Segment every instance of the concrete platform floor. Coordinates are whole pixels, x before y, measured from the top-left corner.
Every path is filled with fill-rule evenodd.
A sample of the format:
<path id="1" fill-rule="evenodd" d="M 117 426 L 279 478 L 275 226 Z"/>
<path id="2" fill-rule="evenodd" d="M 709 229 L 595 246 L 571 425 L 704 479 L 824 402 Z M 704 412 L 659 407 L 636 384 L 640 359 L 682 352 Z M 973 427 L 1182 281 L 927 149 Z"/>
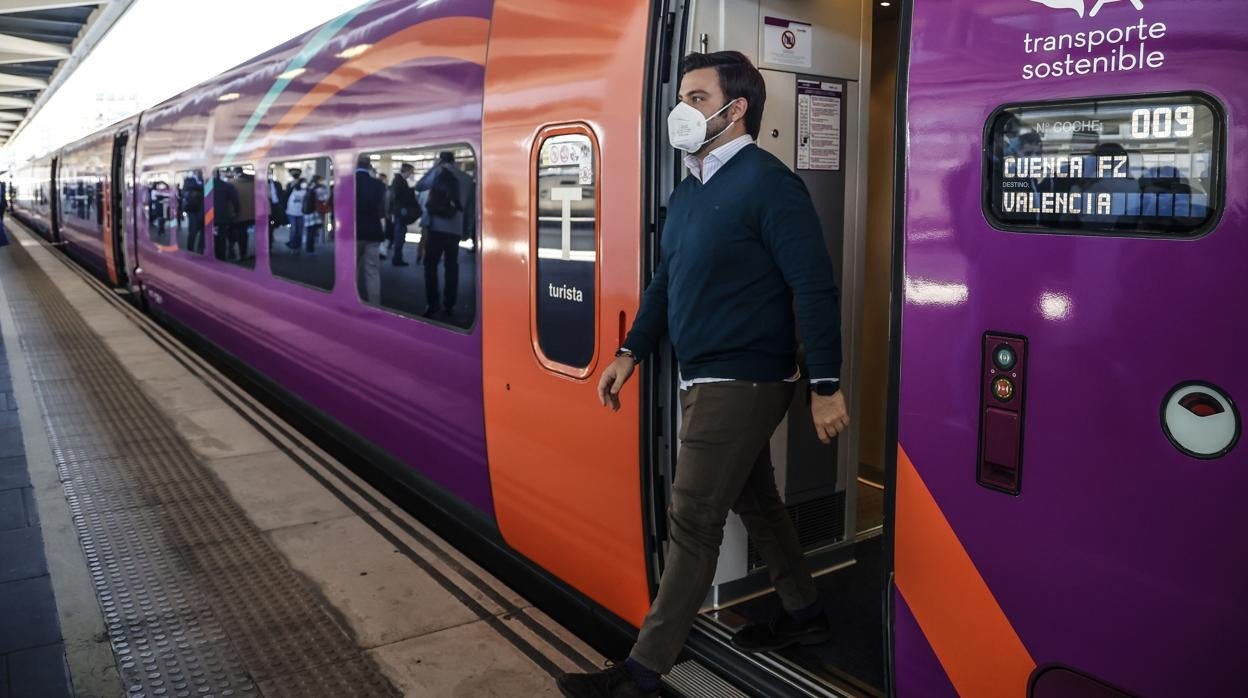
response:
<path id="1" fill-rule="evenodd" d="M 603 665 L 599 655 L 304 438 L 166 334 L 164 330 L 91 281 L 13 224 L 14 247 L 0 251 L 0 317 L 7 339 L 16 401 L 22 414 L 32 481 L 45 483 L 31 488 L 45 529 L 50 574 L 75 694 L 114 696 L 130 690 L 122 679 L 133 673 L 105 611 L 115 599 L 101 598 L 101 585 L 92 582 L 92 541 L 81 540 L 84 501 L 106 516 L 160 517 L 166 506 L 199 506 L 197 497 L 218 496 L 238 509 L 263 545 L 249 552 L 275 573 L 296 575 L 328 619 L 350 638 L 361 660 L 375 668 L 394 689 L 408 696 L 557 696 L 553 680 L 558 673 Z M 132 502 L 110 501 L 95 491 L 81 494 L 64 461 L 64 444 L 49 442 L 49 427 L 59 425 L 51 376 L 35 376 L 41 359 L 31 353 L 50 335 L 36 329 L 31 300 L 13 301 L 16 285 L 42 275 L 102 343 L 125 370 L 129 388 L 160 410 L 193 458 L 179 481 L 209 488 L 187 497 L 157 482 Z M 184 537 L 162 564 L 172 565 L 170 574 L 213 572 L 218 591 L 236 583 L 251 593 L 264 594 L 263 585 L 245 584 L 255 565 L 234 565 L 223 542 Z M 302 629 L 276 624 L 262 613 L 245 616 L 252 627 L 235 629 L 227 622 L 221 642 L 245 648 L 249 638 L 262 637 L 268 652 L 289 642 L 292 654 L 301 651 Z M 325 666 L 268 671 L 246 695 L 342 695 L 315 683 Z M 357 695 L 390 693 L 361 687 Z M 249 652 L 240 652 L 243 664 L 254 661 Z M 228 594 L 218 597 L 222 605 L 233 603 Z"/>

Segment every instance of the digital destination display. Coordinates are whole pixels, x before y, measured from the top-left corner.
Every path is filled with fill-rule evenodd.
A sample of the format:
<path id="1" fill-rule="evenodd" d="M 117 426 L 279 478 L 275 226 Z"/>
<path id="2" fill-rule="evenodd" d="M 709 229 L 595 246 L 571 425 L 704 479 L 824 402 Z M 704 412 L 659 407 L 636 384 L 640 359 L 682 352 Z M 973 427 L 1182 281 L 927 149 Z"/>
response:
<path id="1" fill-rule="evenodd" d="M 1000 110 L 988 129 L 985 206 L 989 219 L 1000 228 L 1033 232 L 1057 232 L 1157 236 L 1188 236 L 1203 233 L 1221 206 L 1219 185 L 1223 126 L 1220 114 L 1209 99 L 1195 95 L 1105 99 L 1012 107 Z"/>

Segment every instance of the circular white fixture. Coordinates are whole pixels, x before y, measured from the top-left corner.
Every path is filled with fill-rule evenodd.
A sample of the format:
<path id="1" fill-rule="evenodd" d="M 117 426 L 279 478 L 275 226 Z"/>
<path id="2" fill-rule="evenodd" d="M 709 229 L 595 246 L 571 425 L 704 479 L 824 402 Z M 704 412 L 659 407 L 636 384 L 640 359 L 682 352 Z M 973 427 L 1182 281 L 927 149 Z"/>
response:
<path id="1" fill-rule="evenodd" d="M 1217 387 L 1204 382 L 1187 382 L 1172 389 L 1162 405 L 1162 424 L 1164 432 L 1174 446 L 1187 455 L 1202 459 L 1211 459 L 1223 456 L 1235 446 L 1241 430 L 1240 416 L 1230 397 Z"/>

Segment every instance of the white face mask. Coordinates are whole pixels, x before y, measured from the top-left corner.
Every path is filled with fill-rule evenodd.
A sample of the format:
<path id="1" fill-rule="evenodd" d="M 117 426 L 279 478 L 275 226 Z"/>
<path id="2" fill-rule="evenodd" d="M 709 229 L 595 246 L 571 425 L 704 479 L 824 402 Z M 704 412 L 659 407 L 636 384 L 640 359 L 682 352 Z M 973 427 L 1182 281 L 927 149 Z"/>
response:
<path id="1" fill-rule="evenodd" d="M 732 105 L 736 100 L 734 99 L 708 117 L 703 116 L 701 112 L 687 103 L 681 102 L 670 112 L 667 120 L 669 136 L 669 141 L 674 148 L 689 153 L 697 152 L 703 145 L 720 136 L 732 126 L 735 120 L 731 121 L 720 132 L 709 138 L 706 137 L 706 131 L 709 121 Z"/>

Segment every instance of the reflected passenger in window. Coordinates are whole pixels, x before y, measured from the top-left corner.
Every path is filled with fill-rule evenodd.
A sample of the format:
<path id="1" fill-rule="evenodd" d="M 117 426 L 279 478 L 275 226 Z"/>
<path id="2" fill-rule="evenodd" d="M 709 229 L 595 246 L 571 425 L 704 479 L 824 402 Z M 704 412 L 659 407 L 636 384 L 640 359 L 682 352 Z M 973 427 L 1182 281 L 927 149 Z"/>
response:
<path id="1" fill-rule="evenodd" d="M 199 254 L 203 253 L 204 245 L 203 234 L 204 218 L 204 184 L 202 176 L 199 171 L 192 171 L 183 178 L 181 189 L 179 193 L 180 214 L 185 215 L 187 232 L 185 249 Z"/>
<path id="2" fill-rule="evenodd" d="M 412 163 L 403 163 L 390 184 L 391 239 L 390 254 L 392 265 L 401 267 L 409 265 L 403 258 L 403 251 L 409 226 L 420 219 L 421 211 L 416 195 L 409 182 L 415 171 Z"/>
<path id="3" fill-rule="evenodd" d="M 247 263 L 254 258 L 250 241 L 254 234 L 256 211 L 255 176 L 240 167 L 235 167 L 232 171 L 234 185 L 238 193 L 240 204 L 238 217 L 230 241 L 231 255 L 241 263 L 245 263 L 249 266 L 254 266 L 254 263 Z"/>
<path id="4" fill-rule="evenodd" d="M 332 209 L 333 162 L 327 157 L 316 157 L 294 161 L 270 163 L 268 176 L 276 183 L 269 186 L 269 196 L 284 204 L 281 215 L 290 228 L 283 234 L 279 228 L 271 228 L 269 245 L 276 237 L 283 243 L 275 250 L 270 246 L 270 265 L 273 274 L 284 279 L 327 291 L 332 290 L 335 278 L 333 245 L 317 245 L 322 240 L 329 240 L 334 224 Z M 282 184 L 282 173 L 288 173 L 293 179 Z"/>
<path id="5" fill-rule="evenodd" d="M 239 193 L 233 184 L 222 176 L 222 172 L 219 168 L 214 176 L 212 189 L 213 197 L 214 253 L 216 259 L 225 261 L 229 258 L 231 240 L 236 236 L 235 227 L 239 217 L 240 209 Z"/>
<path id="6" fill-rule="evenodd" d="M 305 182 L 299 178 L 292 181 L 287 193 L 286 215 L 289 222 L 289 235 L 286 245 L 291 251 L 298 253 L 302 247 L 305 222 L 304 206 L 306 194 Z"/>
<path id="7" fill-rule="evenodd" d="M 356 187 L 355 230 L 357 249 L 357 275 L 361 288 L 361 295 L 367 303 L 375 305 L 380 302 L 380 278 L 379 245 L 386 237 L 383 221 L 383 207 L 387 187 L 377 176 L 367 155 L 358 158 L 355 180 Z"/>
<path id="8" fill-rule="evenodd" d="M 271 172 L 268 179 L 269 223 L 269 237 L 268 246 L 271 252 L 273 240 L 276 238 L 278 229 L 287 224 L 282 185 Z"/>
<path id="9" fill-rule="evenodd" d="M 432 317 L 441 312 L 441 316 L 448 319 L 454 316 L 459 284 L 459 243 L 473 237 L 475 225 L 475 184 L 472 178 L 459 168 L 452 150 L 439 153 L 439 161 L 417 183 L 416 190 L 422 192 L 425 209 L 422 219 L 421 255 L 423 259 L 427 306 L 423 314 L 427 317 Z M 438 267 L 440 261 L 444 266 L 444 282 L 441 295 L 438 286 Z"/>
<path id="10" fill-rule="evenodd" d="M 161 181 L 154 181 L 149 186 L 149 228 L 152 239 L 162 244 L 167 244 L 168 240 L 165 237 L 168 215 L 170 193 L 168 183 Z"/>
<path id="11" fill-rule="evenodd" d="M 322 239 L 327 223 L 326 219 L 330 210 L 330 193 L 323 176 L 318 174 L 313 176 L 305 196 L 304 207 L 304 222 L 306 242 L 306 253 L 315 254 L 317 242 Z"/>

